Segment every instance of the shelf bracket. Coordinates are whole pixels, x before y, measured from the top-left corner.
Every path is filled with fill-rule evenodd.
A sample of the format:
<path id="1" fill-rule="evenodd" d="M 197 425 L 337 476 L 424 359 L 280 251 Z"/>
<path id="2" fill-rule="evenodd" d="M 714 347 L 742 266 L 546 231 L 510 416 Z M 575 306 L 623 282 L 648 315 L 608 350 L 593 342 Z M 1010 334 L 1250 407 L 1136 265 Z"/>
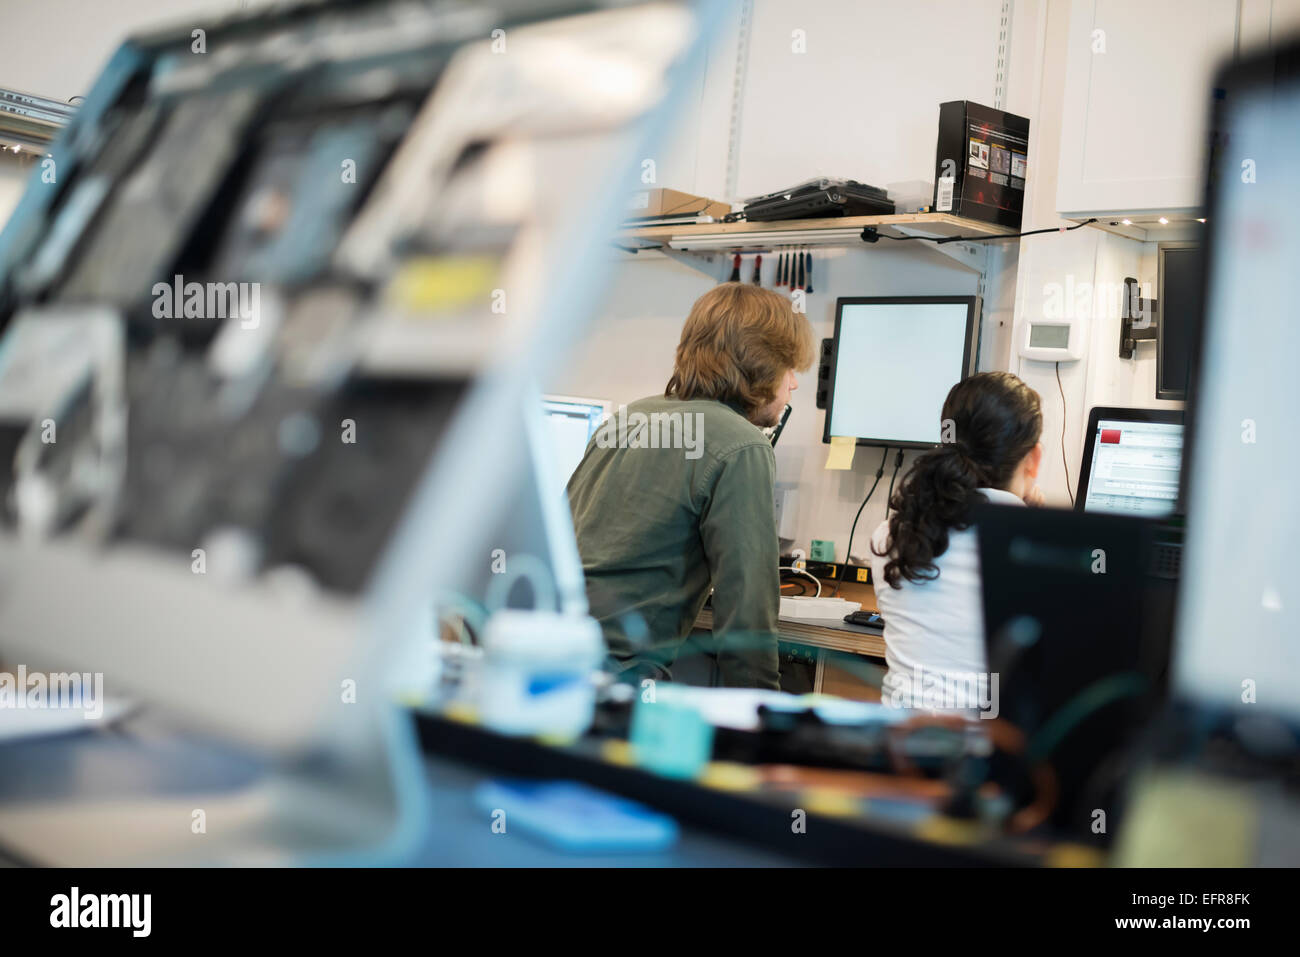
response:
<path id="1" fill-rule="evenodd" d="M 628 246 L 616 243 L 615 247 L 625 253 L 631 255 L 643 253 L 660 254 L 715 279 L 717 278 L 717 258 L 721 251 L 714 250 L 678 250 L 666 244 L 645 245 L 637 247 Z M 728 259 L 732 253 L 727 252 Z"/>
<path id="2" fill-rule="evenodd" d="M 988 248 L 986 243 L 954 242 L 941 243 L 918 240 L 917 244 L 930 248 L 974 273 L 985 273 L 987 266 Z M 932 237 L 931 233 L 899 225 L 891 228 L 907 236 Z"/>

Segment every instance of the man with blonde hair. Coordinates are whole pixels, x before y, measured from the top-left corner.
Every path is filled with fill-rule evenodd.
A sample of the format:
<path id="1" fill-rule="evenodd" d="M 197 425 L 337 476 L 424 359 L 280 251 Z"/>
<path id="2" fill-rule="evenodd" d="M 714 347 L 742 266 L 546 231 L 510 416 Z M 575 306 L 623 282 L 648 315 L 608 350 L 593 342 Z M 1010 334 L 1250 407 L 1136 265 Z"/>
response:
<path id="1" fill-rule="evenodd" d="M 644 398 L 620 409 L 594 437 L 567 487 L 593 615 L 600 620 L 609 649 L 611 669 L 625 678 L 671 679 L 671 667 L 712 588 L 713 629 L 720 683 L 728 687 L 779 687 L 776 628 L 779 605 L 779 549 L 774 510 L 775 460 L 770 442 L 760 429 L 776 425 L 796 385 L 795 372 L 810 368 L 815 353 L 810 323 L 780 294 L 751 285 L 724 283 L 697 299 L 683 327 L 674 367 L 663 396 Z"/>

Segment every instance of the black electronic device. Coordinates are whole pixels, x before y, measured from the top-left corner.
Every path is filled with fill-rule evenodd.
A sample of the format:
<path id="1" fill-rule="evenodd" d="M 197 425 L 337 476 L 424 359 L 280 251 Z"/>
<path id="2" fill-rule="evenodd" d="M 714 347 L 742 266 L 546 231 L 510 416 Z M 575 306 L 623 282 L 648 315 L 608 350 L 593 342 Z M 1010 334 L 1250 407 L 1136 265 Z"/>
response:
<path id="1" fill-rule="evenodd" d="M 815 401 L 816 409 L 826 409 L 829 401 L 831 378 L 834 359 L 834 338 L 822 338 L 819 355 L 817 387 Z"/>
<path id="2" fill-rule="evenodd" d="M 1117 780 L 1106 772 L 1162 702 L 1167 681 L 1174 586 L 1150 574 L 1158 523 L 1134 516 L 982 504 L 973 509 L 980 559 L 988 673 L 998 676 L 998 714 L 1025 735 L 1025 764 L 1049 766 L 1056 781 L 1057 804 L 1052 815 L 1055 826 L 1073 833 L 1090 833 L 1092 809 L 1110 806 Z"/>
<path id="3" fill-rule="evenodd" d="M 933 204 L 935 211 L 986 221 L 1017 229 L 1021 226 L 1027 175 L 1029 119 L 1006 111 L 963 100 L 941 103 L 936 153 Z"/>
<path id="4" fill-rule="evenodd" d="M 892 215 L 897 209 L 884 190 L 850 180 L 828 179 L 823 178 L 808 181 L 793 187 L 748 200 L 744 208 L 745 218 L 749 221 L 773 221 L 847 216 Z"/>
<path id="5" fill-rule="evenodd" d="M 773 448 L 776 444 L 788 421 L 792 412 L 792 405 L 786 404 L 779 420 L 776 425 L 765 431 Z"/>
<path id="6" fill-rule="evenodd" d="M 1157 300 L 1160 306 L 1160 318 L 1157 334 L 1157 353 L 1156 398 L 1164 400 L 1184 400 L 1188 391 L 1193 342 L 1202 307 L 1204 260 L 1200 244 L 1188 242 L 1159 243 L 1158 250 L 1158 281 Z"/>
<path id="7" fill-rule="evenodd" d="M 866 627 L 883 629 L 885 622 L 879 613 L 862 610 L 858 610 L 845 615 L 843 619 L 845 623 Z"/>

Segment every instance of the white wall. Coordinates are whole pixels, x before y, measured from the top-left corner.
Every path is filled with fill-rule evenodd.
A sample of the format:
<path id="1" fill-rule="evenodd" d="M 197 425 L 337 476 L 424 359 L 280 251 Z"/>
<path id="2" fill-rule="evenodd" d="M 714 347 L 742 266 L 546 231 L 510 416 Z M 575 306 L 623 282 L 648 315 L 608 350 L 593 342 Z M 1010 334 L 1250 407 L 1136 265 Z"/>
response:
<path id="1" fill-rule="evenodd" d="M 0 87 L 66 102 L 85 94 L 120 43 L 131 34 L 195 22 L 214 16 L 220 17 L 265 4 L 271 0 L 0 0 Z M 0 152 L 0 228 L 4 225 L 23 192 L 32 167 L 29 155 L 14 157 Z"/>
<path id="2" fill-rule="evenodd" d="M 186 23 L 200 15 L 226 16 L 240 9 L 264 5 L 270 0 L 0 0 L 0 86 L 65 102 L 85 93 L 122 40 L 133 33 Z"/>

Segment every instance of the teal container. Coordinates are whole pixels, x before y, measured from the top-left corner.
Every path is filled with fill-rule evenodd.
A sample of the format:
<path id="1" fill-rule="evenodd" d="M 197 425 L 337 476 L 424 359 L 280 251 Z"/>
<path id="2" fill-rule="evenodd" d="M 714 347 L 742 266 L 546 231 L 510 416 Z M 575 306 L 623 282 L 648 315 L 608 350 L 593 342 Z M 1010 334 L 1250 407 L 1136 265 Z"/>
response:
<path id="1" fill-rule="evenodd" d="M 827 540 L 820 540 L 814 539 L 811 544 L 810 555 L 810 559 L 814 561 L 829 563 L 834 563 L 834 542 Z"/>

